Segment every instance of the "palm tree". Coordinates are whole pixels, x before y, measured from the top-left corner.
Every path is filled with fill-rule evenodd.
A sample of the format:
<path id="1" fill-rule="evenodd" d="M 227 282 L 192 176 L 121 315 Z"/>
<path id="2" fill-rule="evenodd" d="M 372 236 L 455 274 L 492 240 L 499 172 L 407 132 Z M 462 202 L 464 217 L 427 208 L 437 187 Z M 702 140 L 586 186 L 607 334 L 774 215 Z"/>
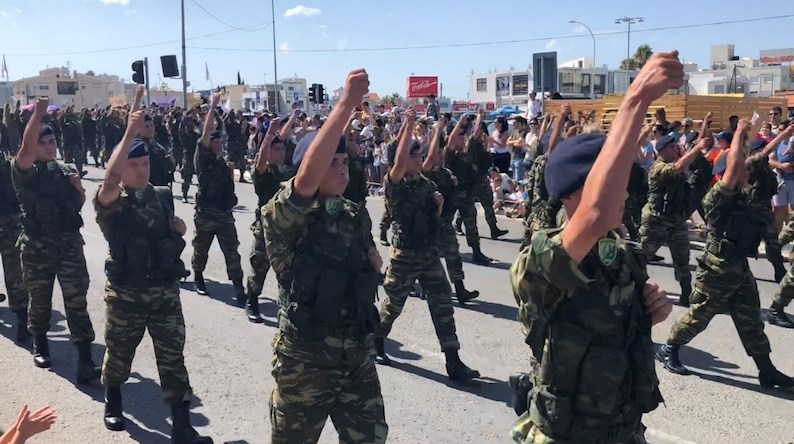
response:
<path id="1" fill-rule="evenodd" d="M 394 106 L 402 99 L 401 95 L 398 93 L 393 93 L 393 94 L 385 96 L 381 100 L 383 104 Z"/>
<path id="2" fill-rule="evenodd" d="M 635 60 L 632 58 L 630 59 L 624 59 L 621 61 L 620 68 L 622 70 L 631 70 L 636 69 L 636 64 Z"/>
<path id="3" fill-rule="evenodd" d="M 653 54 L 652 48 L 647 44 L 641 44 L 636 50 L 633 56 L 633 59 L 636 69 L 641 69 L 644 65 L 650 58 Z"/>

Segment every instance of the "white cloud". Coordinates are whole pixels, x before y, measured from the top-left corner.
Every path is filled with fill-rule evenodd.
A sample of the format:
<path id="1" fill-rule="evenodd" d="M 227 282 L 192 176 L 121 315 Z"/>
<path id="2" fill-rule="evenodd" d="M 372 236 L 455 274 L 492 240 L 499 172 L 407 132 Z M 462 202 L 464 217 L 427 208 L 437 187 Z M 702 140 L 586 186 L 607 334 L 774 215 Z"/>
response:
<path id="1" fill-rule="evenodd" d="M 339 50 L 345 50 L 347 47 L 347 38 L 343 38 L 337 42 L 337 46 Z"/>
<path id="2" fill-rule="evenodd" d="M 287 52 L 291 49 L 288 43 L 289 42 L 284 41 L 278 46 L 279 50 L 286 53 Z"/>
<path id="3" fill-rule="evenodd" d="M 545 49 L 552 51 L 558 50 L 561 49 L 561 45 L 559 43 L 556 39 L 552 39 L 545 45 Z"/>
<path id="4" fill-rule="evenodd" d="M 17 13 L 22 13 L 23 11 L 19 8 L 15 6 L 14 5 L 13 10 Z"/>
<path id="5" fill-rule="evenodd" d="M 325 25 L 320 25 L 320 27 L 319 25 L 320 29 L 325 29 L 329 28 Z"/>
<path id="6" fill-rule="evenodd" d="M 134 15 L 138 12 L 134 9 L 126 9 L 124 12 L 125 16 L 127 16 L 129 17 Z"/>
<path id="7" fill-rule="evenodd" d="M 5 16 L 3 17 L 8 17 L 9 15 L 10 14 L 6 11 L 2 10 L 0 10 L 0 15 Z"/>
<path id="8" fill-rule="evenodd" d="M 297 6 L 289 9 L 285 11 L 284 17 L 290 18 L 288 17 L 301 16 L 310 17 L 316 15 L 321 15 L 321 10 L 317 8 L 311 8 L 300 5 Z M 124 1 L 126 0 L 119 0 Z"/>
<path id="9" fill-rule="evenodd" d="M 101 2 L 105 4 L 115 4 L 124 6 L 128 4 L 130 0 L 98 0 Z"/>

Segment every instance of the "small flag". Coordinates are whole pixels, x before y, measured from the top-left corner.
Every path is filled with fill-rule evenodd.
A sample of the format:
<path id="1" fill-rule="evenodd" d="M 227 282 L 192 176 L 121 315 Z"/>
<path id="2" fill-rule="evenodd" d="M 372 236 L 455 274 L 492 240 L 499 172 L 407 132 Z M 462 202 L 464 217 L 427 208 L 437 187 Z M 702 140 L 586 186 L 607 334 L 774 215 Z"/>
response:
<path id="1" fill-rule="evenodd" d="M 2 70 L 0 74 L 1 75 L 7 80 L 9 79 L 8 71 L 5 58 L 5 55 L 3 55 L 2 66 Z"/>
<path id="2" fill-rule="evenodd" d="M 758 120 L 760 119 L 760 115 L 756 112 L 758 111 L 754 111 L 754 113 L 751 119 L 751 124 L 754 125 L 755 125 Z"/>
<path id="3" fill-rule="evenodd" d="M 205 61 L 205 73 L 206 81 L 210 81 L 210 75 L 207 63 Z"/>
<path id="4" fill-rule="evenodd" d="M 223 109 L 227 112 L 229 112 L 231 109 L 231 96 L 229 96 L 225 102 L 223 106 Z"/>

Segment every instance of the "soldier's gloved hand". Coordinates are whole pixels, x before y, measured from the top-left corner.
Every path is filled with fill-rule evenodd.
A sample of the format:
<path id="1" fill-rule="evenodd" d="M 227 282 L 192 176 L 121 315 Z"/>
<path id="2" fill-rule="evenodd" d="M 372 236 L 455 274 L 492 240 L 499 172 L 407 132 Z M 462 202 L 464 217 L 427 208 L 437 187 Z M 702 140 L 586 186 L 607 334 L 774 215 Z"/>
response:
<path id="1" fill-rule="evenodd" d="M 186 225 L 184 221 L 180 218 L 176 216 L 174 216 L 171 221 L 171 228 L 173 231 L 183 237 L 186 233 Z"/>
<path id="2" fill-rule="evenodd" d="M 383 265 L 383 261 L 377 249 L 372 247 L 367 253 L 369 261 L 373 268 L 374 272 L 380 273 Z"/>
<path id="3" fill-rule="evenodd" d="M 652 319 L 652 325 L 655 325 L 663 321 L 668 317 L 672 310 L 672 305 L 668 300 L 666 292 L 660 289 L 658 284 L 646 283 L 643 292 L 643 302 L 646 308 L 646 313 L 650 314 Z"/>

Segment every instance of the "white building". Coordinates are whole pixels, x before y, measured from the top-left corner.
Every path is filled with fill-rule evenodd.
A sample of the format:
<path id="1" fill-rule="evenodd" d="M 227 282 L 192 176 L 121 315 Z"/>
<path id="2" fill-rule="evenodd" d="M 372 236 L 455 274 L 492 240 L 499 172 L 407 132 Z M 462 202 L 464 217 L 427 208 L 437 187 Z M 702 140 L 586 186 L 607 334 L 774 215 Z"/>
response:
<path id="1" fill-rule="evenodd" d="M 48 97 L 51 104 L 58 105 L 64 107 L 72 105 L 77 109 L 96 106 L 104 107 L 109 104 L 110 97 L 109 88 L 110 80 L 96 76 L 74 72 L 70 73 L 69 68 L 49 68 L 39 72 L 38 76 L 18 80 L 13 83 L 13 101 L 19 100 L 24 104 L 33 102 L 38 97 Z"/>
<path id="2" fill-rule="evenodd" d="M 688 86 L 688 93 L 696 95 L 731 93 L 743 93 L 749 96 L 760 97 L 771 97 L 775 92 L 792 90 L 794 87 L 791 63 L 794 59 L 794 49 L 761 50 L 759 60 L 747 57 L 743 58 L 735 55 L 735 46 L 731 44 L 711 46 L 710 69 L 689 73 Z"/>

